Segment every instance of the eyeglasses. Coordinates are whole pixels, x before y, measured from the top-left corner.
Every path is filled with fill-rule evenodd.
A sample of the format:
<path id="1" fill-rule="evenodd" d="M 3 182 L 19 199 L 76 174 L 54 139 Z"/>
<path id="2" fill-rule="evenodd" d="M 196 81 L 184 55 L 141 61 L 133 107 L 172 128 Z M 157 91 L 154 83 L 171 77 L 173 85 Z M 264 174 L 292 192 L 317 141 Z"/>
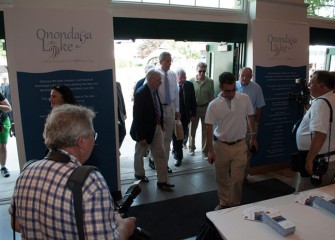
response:
<path id="1" fill-rule="evenodd" d="M 199 71 L 197 72 L 199 73 L 206 73 L 206 70 L 201 70 Z"/>
<path id="2" fill-rule="evenodd" d="M 97 132 L 93 132 L 92 134 L 94 138 L 94 140 L 95 142 L 98 136 L 98 133 Z"/>
<path id="3" fill-rule="evenodd" d="M 229 90 L 223 90 L 224 93 L 232 93 L 236 91 L 236 88 Z"/>

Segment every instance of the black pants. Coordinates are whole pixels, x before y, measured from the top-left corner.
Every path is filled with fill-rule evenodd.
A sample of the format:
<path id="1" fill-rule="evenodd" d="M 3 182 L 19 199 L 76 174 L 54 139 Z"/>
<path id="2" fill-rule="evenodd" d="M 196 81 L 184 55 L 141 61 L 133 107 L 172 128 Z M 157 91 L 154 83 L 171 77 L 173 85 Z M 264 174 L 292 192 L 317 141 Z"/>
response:
<path id="1" fill-rule="evenodd" d="M 183 158 L 183 143 L 184 139 L 181 140 L 177 140 L 175 135 L 174 132 L 172 137 L 173 141 L 173 148 L 172 152 L 174 156 L 174 159 L 178 160 L 182 160 Z M 188 125 L 187 123 L 182 122 L 183 129 L 184 133 L 184 137 L 185 139 L 185 133 L 187 133 Z"/>

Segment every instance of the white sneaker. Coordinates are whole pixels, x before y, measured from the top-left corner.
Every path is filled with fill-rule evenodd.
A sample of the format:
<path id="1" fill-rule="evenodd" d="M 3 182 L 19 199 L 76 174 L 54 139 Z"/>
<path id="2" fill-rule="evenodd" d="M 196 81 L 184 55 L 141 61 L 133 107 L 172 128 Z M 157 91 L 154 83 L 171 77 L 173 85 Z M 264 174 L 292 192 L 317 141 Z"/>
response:
<path id="1" fill-rule="evenodd" d="M 190 156 L 194 156 L 195 155 L 194 150 L 189 150 L 189 154 Z"/>

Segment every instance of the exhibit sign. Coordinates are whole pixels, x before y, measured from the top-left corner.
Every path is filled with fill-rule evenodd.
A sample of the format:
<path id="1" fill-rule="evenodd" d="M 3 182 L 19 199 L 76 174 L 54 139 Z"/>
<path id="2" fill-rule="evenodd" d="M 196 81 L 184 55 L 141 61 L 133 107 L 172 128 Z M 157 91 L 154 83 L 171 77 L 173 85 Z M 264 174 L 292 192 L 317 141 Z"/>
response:
<path id="1" fill-rule="evenodd" d="M 45 120 L 51 109 L 49 99 L 52 86 L 66 85 L 73 91 L 79 104 L 92 108 L 97 113 L 94 122 L 94 126 L 98 136 L 93 152 L 87 163 L 98 167 L 105 178 L 111 191 L 117 191 L 119 187 L 118 161 L 119 161 L 116 131 L 117 123 L 115 114 L 116 102 L 115 93 L 113 39 L 113 20 L 111 12 L 106 8 L 95 8 L 91 9 L 79 8 L 74 9 L 62 8 L 13 7 L 4 9 L 8 65 L 12 91 L 14 117 L 16 125 L 19 158 L 21 167 L 27 160 L 44 158 L 46 149 L 42 136 Z"/>
<path id="2" fill-rule="evenodd" d="M 251 163 L 252 166 L 259 166 L 271 163 L 287 162 L 290 158 L 290 155 L 297 150 L 292 133 L 293 124 L 304 114 L 304 104 L 302 98 L 304 93 L 301 91 L 307 89 L 308 65 L 309 28 L 306 24 L 264 21 L 260 20 L 253 20 L 253 36 L 254 46 L 253 50 L 254 72 L 254 79 L 262 88 L 266 106 L 262 110 L 262 115 L 259 127 L 258 138 L 259 150 L 253 156 Z"/>

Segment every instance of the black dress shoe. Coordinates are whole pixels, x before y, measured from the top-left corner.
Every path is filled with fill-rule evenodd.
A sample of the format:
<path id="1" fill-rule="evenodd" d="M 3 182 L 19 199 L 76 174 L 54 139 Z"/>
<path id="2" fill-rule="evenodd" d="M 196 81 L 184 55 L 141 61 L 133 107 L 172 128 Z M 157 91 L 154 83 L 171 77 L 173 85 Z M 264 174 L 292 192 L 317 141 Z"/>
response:
<path id="1" fill-rule="evenodd" d="M 172 169 L 171 168 L 170 169 L 168 165 L 167 169 L 168 173 L 172 173 Z"/>
<path id="2" fill-rule="evenodd" d="M 142 180 L 141 181 L 146 183 L 150 181 L 149 180 L 146 176 L 139 176 L 135 174 L 135 178 L 138 180 Z"/>
<path id="3" fill-rule="evenodd" d="M 182 162 L 182 160 L 176 160 L 175 163 L 176 168 L 177 167 L 181 166 Z"/>
<path id="4" fill-rule="evenodd" d="M 155 170 L 155 165 L 153 160 L 149 157 L 149 164 L 148 164 L 151 169 Z"/>
<path id="5" fill-rule="evenodd" d="M 164 183 L 157 183 L 157 187 L 161 189 L 169 189 L 175 187 L 175 185 L 174 184 Z"/>

